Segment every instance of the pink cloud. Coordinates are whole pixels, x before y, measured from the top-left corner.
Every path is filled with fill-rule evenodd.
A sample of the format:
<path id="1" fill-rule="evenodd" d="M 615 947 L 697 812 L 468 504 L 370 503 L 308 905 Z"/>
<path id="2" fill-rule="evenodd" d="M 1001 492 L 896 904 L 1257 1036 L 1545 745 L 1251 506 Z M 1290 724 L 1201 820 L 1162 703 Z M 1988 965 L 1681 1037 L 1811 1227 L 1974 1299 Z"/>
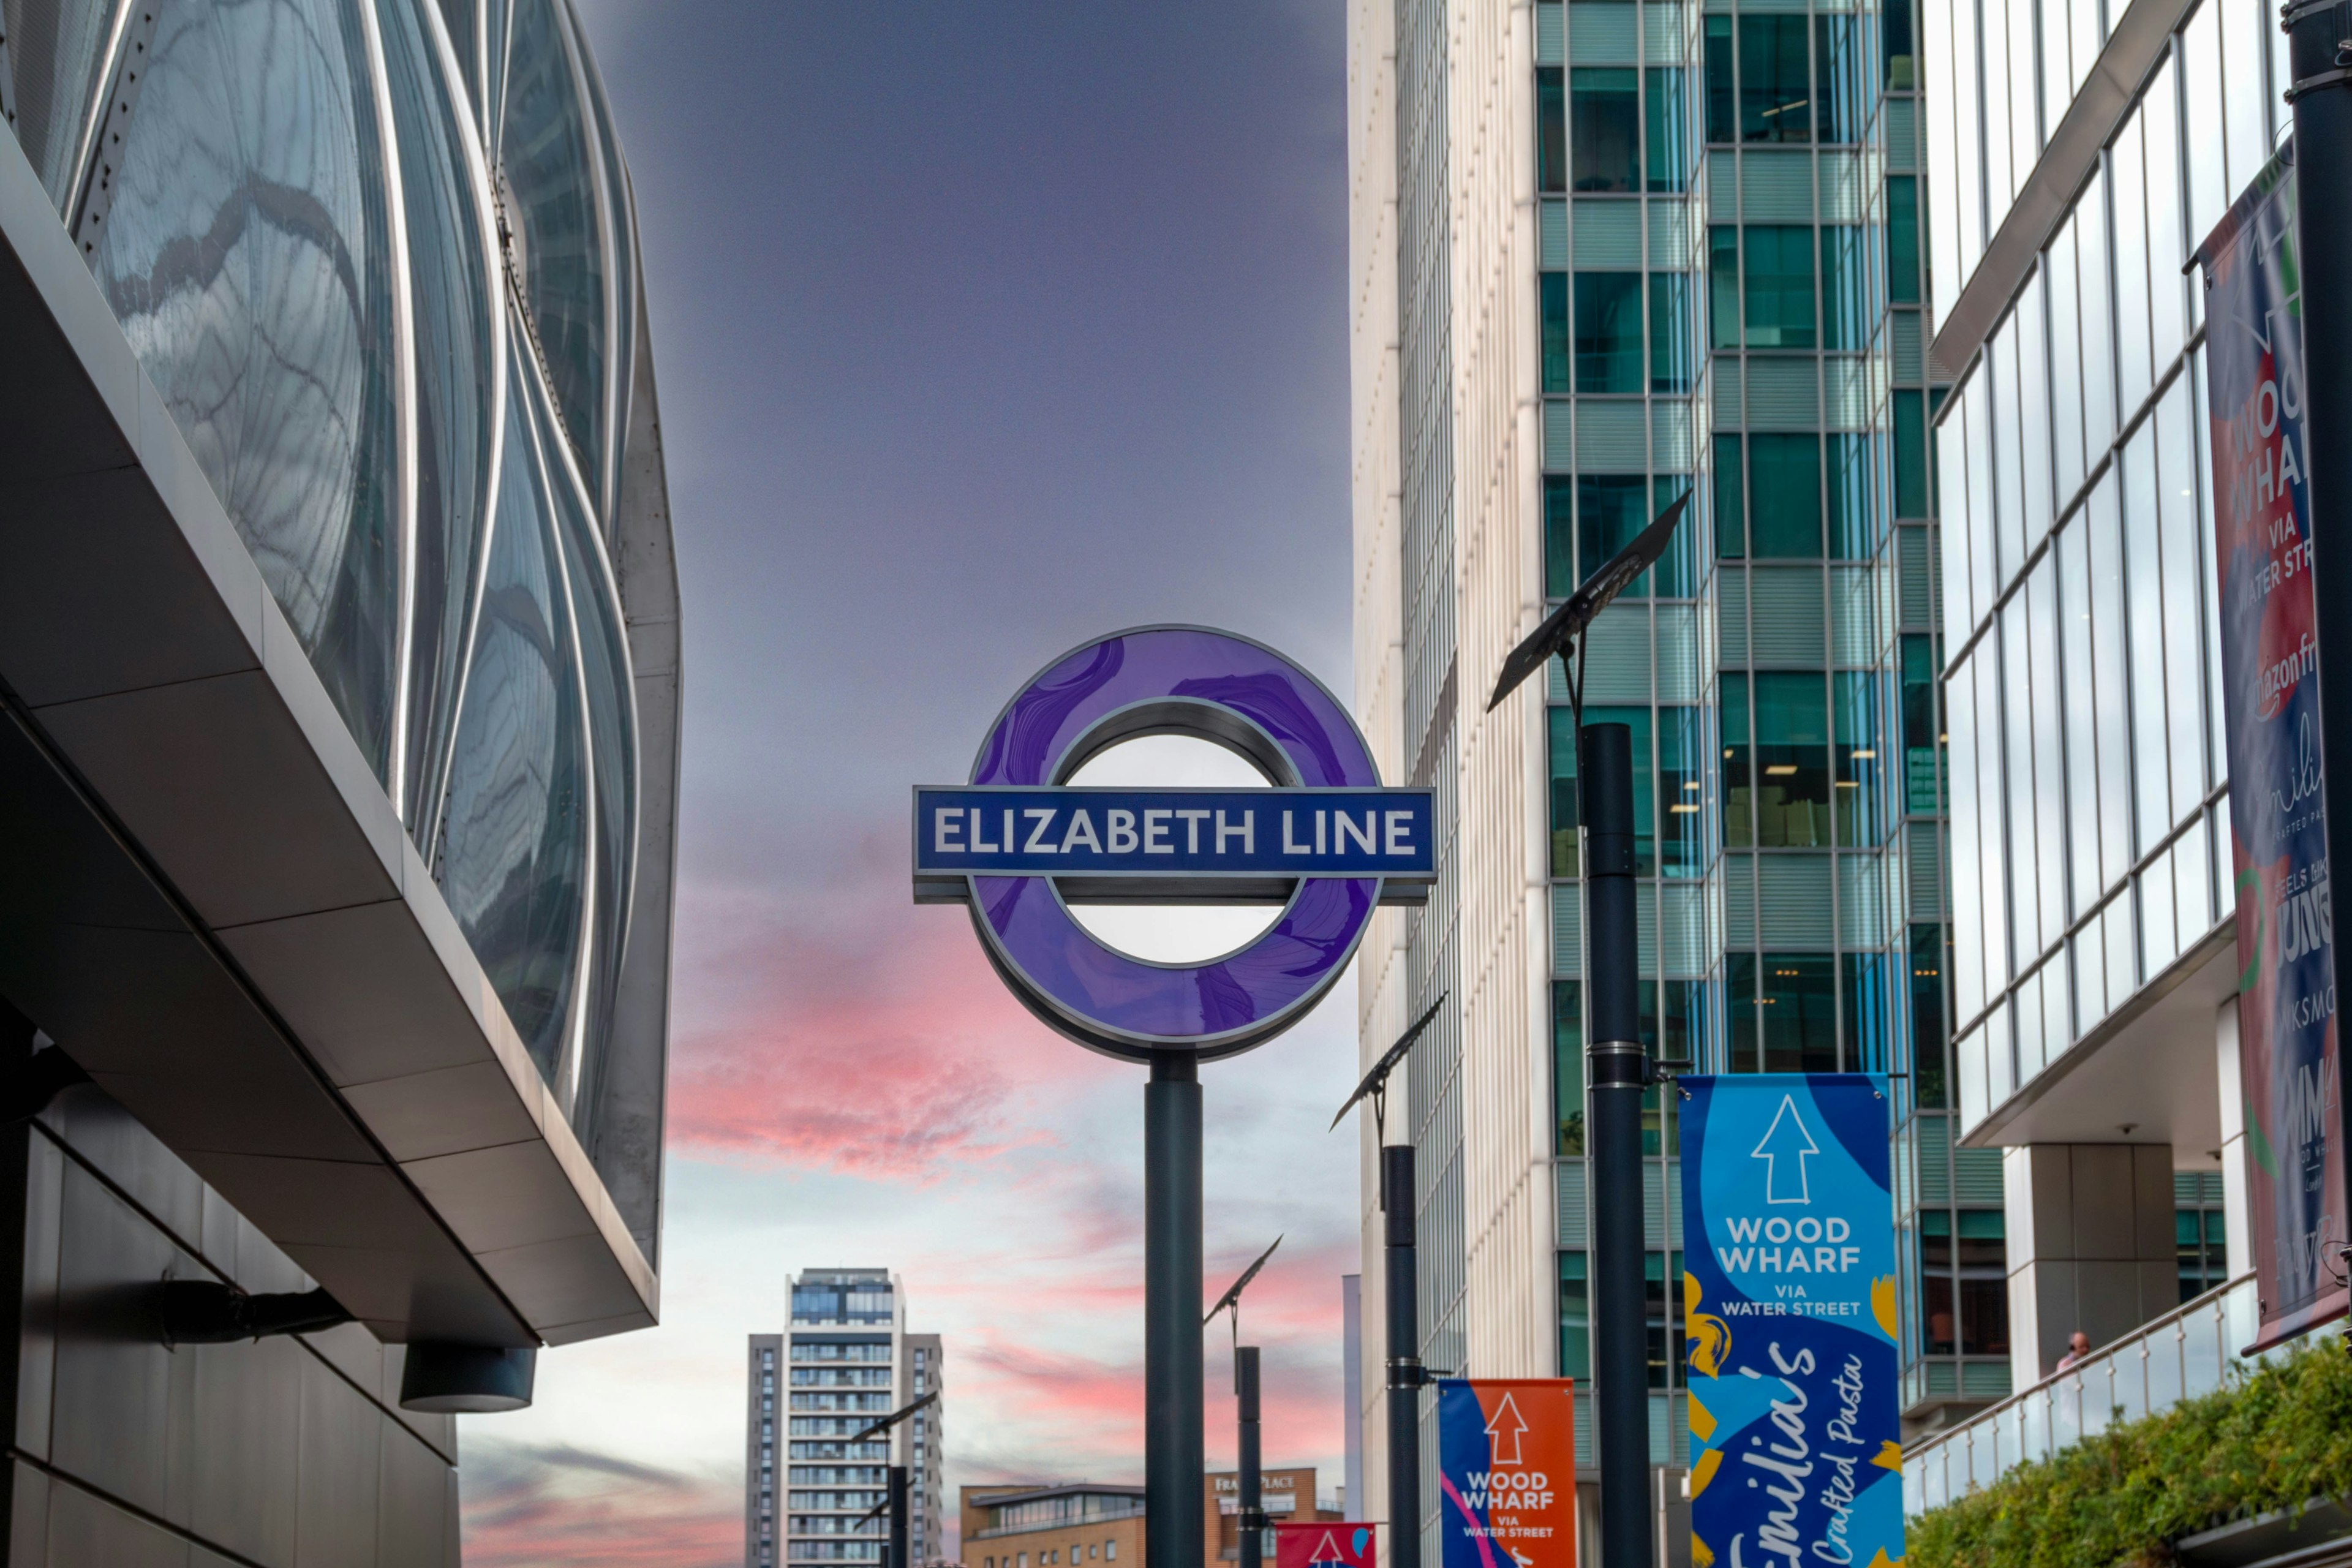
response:
<path id="1" fill-rule="evenodd" d="M 680 1019 L 672 1070 L 668 1137 L 682 1153 L 920 1183 L 934 1180 L 944 1168 L 1051 1141 L 1042 1118 L 1084 1074 L 1084 1051 L 1052 1035 L 1013 1001 L 988 966 L 961 913 L 881 901 L 872 890 L 829 889 L 781 904 L 775 900 L 697 889 L 698 937 L 681 983 Z M 824 910 L 816 921 L 799 911 Z"/>
<path id="2" fill-rule="evenodd" d="M 742 1494 L 732 1487 L 577 1448 L 515 1449 L 487 1447 L 468 1457 L 460 1484 L 465 1560 L 476 1568 L 730 1568 L 743 1561 Z"/>

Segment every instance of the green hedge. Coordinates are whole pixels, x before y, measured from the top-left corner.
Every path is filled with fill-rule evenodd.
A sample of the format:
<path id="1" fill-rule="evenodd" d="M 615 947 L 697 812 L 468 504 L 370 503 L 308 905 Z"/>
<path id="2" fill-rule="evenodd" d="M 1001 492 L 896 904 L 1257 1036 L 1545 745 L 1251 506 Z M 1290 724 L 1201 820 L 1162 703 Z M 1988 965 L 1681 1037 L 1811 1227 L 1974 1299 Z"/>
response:
<path id="1" fill-rule="evenodd" d="M 2352 1360 L 2337 1333 L 2327 1332 L 2311 1345 L 2231 1381 L 2221 1390 L 2092 1437 L 2045 1460 L 2019 1466 L 1990 1487 L 1930 1512 L 1911 1525 L 1906 1568 L 2147 1568 L 2171 1562 L 2170 1542 L 2236 1519 L 2300 1505 L 2315 1498 L 2352 1496 Z"/>

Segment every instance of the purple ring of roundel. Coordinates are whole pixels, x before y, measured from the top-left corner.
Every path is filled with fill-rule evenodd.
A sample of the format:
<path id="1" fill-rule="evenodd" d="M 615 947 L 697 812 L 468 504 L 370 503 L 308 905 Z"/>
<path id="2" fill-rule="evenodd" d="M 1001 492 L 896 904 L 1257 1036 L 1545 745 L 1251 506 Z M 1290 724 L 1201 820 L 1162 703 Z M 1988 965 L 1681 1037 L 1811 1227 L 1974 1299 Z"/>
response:
<path id="1" fill-rule="evenodd" d="M 1081 1042 L 1121 1054 L 1190 1048 L 1213 1057 L 1260 1044 L 1329 987 L 1350 958 L 1378 900 L 1378 879 L 1303 880 L 1276 924 L 1251 944 L 1213 963 L 1191 966 L 1150 964 L 1108 948 L 1076 922 L 1042 877 L 971 879 L 974 915 L 1005 974 L 1049 1020 L 1073 1026 Z M 1048 785 L 1069 746 L 1108 713 L 1139 703 L 1177 697 L 1222 706 L 1254 721 L 1280 745 L 1304 784 L 1377 787 L 1379 773 L 1352 720 L 1311 676 L 1281 655 L 1246 639 L 1202 627 L 1159 627 L 1119 633 L 1076 649 L 1036 676 L 1004 710 L 982 749 L 970 780 L 973 784 Z"/>

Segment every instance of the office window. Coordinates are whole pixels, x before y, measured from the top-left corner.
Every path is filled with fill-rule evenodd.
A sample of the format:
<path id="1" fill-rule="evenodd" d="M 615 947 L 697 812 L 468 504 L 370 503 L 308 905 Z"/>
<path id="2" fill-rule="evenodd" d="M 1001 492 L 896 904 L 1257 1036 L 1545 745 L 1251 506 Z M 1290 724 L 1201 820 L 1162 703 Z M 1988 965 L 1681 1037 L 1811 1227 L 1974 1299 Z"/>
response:
<path id="1" fill-rule="evenodd" d="M 1921 241 L 1916 176 L 1889 176 L 1885 181 L 1887 218 L 1886 235 L 1888 298 L 1895 303 L 1917 303 L 1921 301 L 1920 267 Z"/>
<path id="2" fill-rule="evenodd" d="M 1560 1326 L 1559 1376 L 1588 1380 L 1591 1376 L 1591 1322 L 1587 1272 L 1587 1256 L 1581 1249 L 1559 1253 L 1559 1321 Z"/>
<path id="3" fill-rule="evenodd" d="M 1730 847 L 1745 847 L 1752 845 L 1752 797 L 1750 728 L 1748 678 L 1745 674 L 1726 672 L 1720 679 L 1725 844 Z"/>
<path id="4" fill-rule="evenodd" d="M 1946 1210 L 1926 1210 L 1919 1215 L 1919 1268 L 1922 1287 L 1921 1337 L 1926 1353 L 1949 1355 L 1958 1351 L 1958 1318 L 1954 1296 L 1951 1214 Z"/>
<path id="5" fill-rule="evenodd" d="M 1878 674 L 1874 671 L 1839 671 L 1832 674 L 1833 785 L 1838 843 L 1848 847 L 1874 847 L 1884 840 L 1886 826 L 1877 707 Z"/>
<path id="6" fill-rule="evenodd" d="M 1910 634 L 1901 637 L 1901 677 L 1906 809 L 1914 814 L 1933 815 L 1939 809 L 1938 790 L 1939 758 L 1942 738 L 1937 723 L 1935 639 L 1927 634 Z"/>
<path id="7" fill-rule="evenodd" d="M 1574 275 L 1574 354 L 1576 391 L 1587 394 L 1640 393 L 1643 384 L 1642 275 L 1638 273 L 1582 272 Z"/>
<path id="8" fill-rule="evenodd" d="M 1754 675 L 1756 758 L 1761 773 L 1758 789 L 1759 844 L 1767 847 L 1821 847 L 1830 843 L 1830 740 L 1824 673 L 1810 672 L 1759 672 Z"/>
<path id="9" fill-rule="evenodd" d="M 1819 89 L 1819 139 L 1825 143 L 1852 143 L 1861 141 L 1865 105 L 1861 19 L 1852 14 L 1818 16 L 1814 22 Z"/>
<path id="10" fill-rule="evenodd" d="M 1822 553 L 1822 484 L 1820 475 L 1820 437 L 1814 434 L 1757 434 L 1748 437 L 1751 552 L 1758 559 L 1820 559 Z"/>
<path id="11" fill-rule="evenodd" d="M 1568 273 L 1548 272 L 1539 275 L 1542 388 L 1543 392 L 1564 394 L 1570 391 L 1570 333 Z"/>
<path id="12" fill-rule="evenodd" d="M 1686 72 L 1680 67 L 1652 67 L 1646 72 L 1647 97 L 1644 109 L 1646 189 L 1652 193 L 1678 193 L 1685 188 L 1691 155 L 1687 143 Z"/>
<path id="13" fill-rule="evenodd" d="M 1702 876 L 1706 868 L 1704 773 L 1706 738 L 1702 710 L 1695 706 L 1667 706 L 1658 709 L 1659 749 L 1657 788 L 1661 802 L 1660 874 L 1670 879 Z M 1670 1049 L 1668 1056 L 1688 1055 L 1680 1049 Z"/>
<path id="14" fill-rule="evenodd" d="M 1817 345 L 1814 282 L 1814 231 L 1810 225 L 1750 225 L 1743 229 L 1745 342 L 1751 349 L 1811 349 Z"/>
<path id="15" fill-rule="evenodd" d="M 1832 433 L 1825 437 L 1826 500 L 1830 557 L 1840 560 L 1866 561 L 1874 557 L 1880 540 L 1884 512 L 1875 503 L 1879 489 L 1877 437 L 1865 434 Z"/>
<path id="16" fill-rule="evenodd" d="M 2228 1277 L 2223 1212 L 2218 1210 L 2182 1209 L 2176 1212 L 2180 1300 L 2185 1303 L 2225 1282 Z"/>
<path id="17" fill-rule="evenodd" d="M 1552 876 L 1570 879 L 1580 875 L 1579 822 L 1576 770 L 1576 736 L 1571 709 L 1563 705 L 1548 708 Z"/>
<path id="18" fill-rule="evenodd" d="M 1733 952 L 1726 955 L 1727 994 L 1729 1029 L 1730 1071 L 1763 1071 L 1760 1045 L 1759 1041 L 1758 960 L 1754 952 Z"/>
<path id="19" fill-rule="evenodd" d="M 1653 1390 L 1670 1387 L 1672 1369 L 1680 1363 L 1685 1347 L 1682 1252 L 1677 1250 L 1671 1253 L 1645 1252 L 1644 1275 L 1648 1384 Z"/>
<path id="20" fill-rule="evenodd" d="M 1663 598 L 1696 598 L 1700 582 L 1698 534 L 1696 526 L 1688 522 L 1687 510 L 1685 521 L 1676 525 L 1651 575 L 1651 592 Z M 1647 523 L 1662 514 L 1673 502 L 1693 488 L 1690 475 L 1664 474 L 1652 479 Z M 1642 592 L 1638 582 L 1632 591 Z"/>
<path id="21" fill-rule="evenodd" d="M 1840 955 L 1841 1003 L 1844 1027 L 1841 1058 L 1843 1070 L 1877 1073 L 1890 1071 L 1889 1051 L 1894 979 L 1897 959 L 1880 952 L 1850 952 Z"/>
<path id="22" fill-rule="evenodd" d="M 1596 570 L 1633 541 L 1649 522 L 1648 481 L 1638 476 L 1577 476 L 1576 486 L 1580 559 L 1589 570 Z M 1651 580 L 1675 572 L 1671 563 L 1662 563 L 1660 567 L 1637 578 L 1624 590 L 1628 596 L 1645 595 L 1659 590 Z M 1643 763 L 1636 761 L 1637 775 Z"/>
<path id="23" fill-rule="evenodd" d="M 1909 1000 L 1913 1075 L 1917 1104 L 1924 1110 L 1948 1107 L 1949 1096 L 1942 975 L 1948 966 L 1949 938 L 1937 923 L 1921 923 L 1909 927 Z"/>
<path id="24" fill-rule="evenodd" d="M 1704 54 L 1706 140 L 1711 143 L 1729 143 L 1739 140 L 1734 66 L 1733 20 L 1728 16 L 1710 15 L 1705 17 Z"/>
<path id="25" fill-rule="evenodd" d="M 1891 395 L 1893 408 L 1895 516 L 1903 518 L 1924 518 L 1933 515 L 1929 491 L 1928 434 L 1923 406 L 1923 395 L 1917 391 L 1896 390 Z"/>
<path id="26" fill-rule="evenodd" d="M 1739 140 L 1750 142 L 1805 142 L 1812 138 L 1812 109 L 1809 76 L 1807 28 L 1805 16 L 1742 16 L 1738 19 L 1739 81 Z"/>
<path id="27" fill-rule="evenodd" d="M 1960 1307 L 1960 1352 L 1969 1355 L 2007 1355 L 2010 1350 L 2006 1279 L 2004 1215 L 1999 1211 L 1963 1210 L 1958 1213 L 1956 1254 Z"/>
<path id="28" fill-rule="evenodd" d="M 1677 395 L 1688 393 L 1695 374 L 1696 347 L 1690 320 L 1688 277 L 1682 272 L 1654 272 L 1650 275 L 1649 323 L 1650 391 L 1654 394 Z"/>
<path id="29" fill-rule="evenodd" d="M 1580 983 L 1570 979 L 1552 982 L 1554 1051 L 1554 1093 L 1558 1134 L 1556 1153 L 1574 1157 L 1584 1152 L 1584 1076 L 1583 1072 Z"/>
<path id="30" fill-rule="evenodd" d="M 1741 326 L 1738 229 L 1728 226 L 1717 226 L 1709 229 L 1709 278 L 1710 343 L 1715 349 L 1737 349 L 1741 342 Z M 1727 373 L 1737 374 L 1736 363 Z"/>
<path id="31" fill-rule="evenodd" d="M 1822 275 L 1822 348 L 1835 351 L 1855 351 L 1866 347 L 1876 313 L 1872 307 L 1863 228 L 1849 225 L 1824 225 L 1819 229 Z"/>
<path id="32" fill-rule="evenodd" d="M 1573 190 L 1585 193 L 1630 192 L 1639 189 L 1640 128 L 1638 74 L 1633 68 L 1579 68 L 1570 71 L 1570 184 Z"/>
<path id="33" fill-rule="evenodd" d="M 1913 88 L 1916 80 L 1912 21 L 1908 0 L 1888 0 L 1880 12 L 1882 52 L 1884 66 L 1883 82 L 1885 89 L 1897 90 Z"/>
<path id="34" fill-rule="evenodd" d="M 1716 502 L 1715 512 L 1717 554 L 1724 559 L 1738 559 L 1748 553 L 1742 438 L 1736 435 L 1719 435 L 1714 437 L 1713 481 Z"/>
<path id="35" fill-rule="evenodd" d="M 1540 68 L 1536 71 L 1538 120 L 1538 188 L 1545 193 L 1564 193 L 1567 184 L 1567 161 L 1565 89 L 1563 72 L 1559 68 Z"/>
<path id="36" fill-rule="evenodd" d="M 1545 567 L 1547 596 L 1561 600 L 1570 595 L 1578 585 L 1574 548 L 1573 514 L 1574 480 L 1569 476 L 1552 475 L 1544 477 Z"/>
<path id="37" fill-rule="evenodd" d="M 1771 1072 L 1826 1072 L 1838 1070 L 1833 956 L 1826 953 L 1766 952 L 1760 960 L 1760 997 L 1764 1070 Z"/>

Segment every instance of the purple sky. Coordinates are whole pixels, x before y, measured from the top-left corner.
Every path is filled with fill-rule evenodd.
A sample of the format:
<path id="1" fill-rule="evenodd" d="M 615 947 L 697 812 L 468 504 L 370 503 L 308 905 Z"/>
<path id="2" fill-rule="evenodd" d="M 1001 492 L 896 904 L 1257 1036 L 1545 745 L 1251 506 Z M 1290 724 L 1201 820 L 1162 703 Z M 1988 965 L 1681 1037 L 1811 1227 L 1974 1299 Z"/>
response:
<path id="1" fill-rule="evenodd" d="M 466 1424 L 468 1561 L 484 1565 L 740 1563 L 743 1335 L 782 1326 L 785 1276 L 801 1268 L 877 1263 L 906 1277 L 915 1328 L 947 1335 L 949 1479 L 1140 1479 L 1140 1075 L 1047 1035 L 1003 994 L 959 910 L 910 906 L 904 840 L 908 786 L 961 778 L 988 719 L 1030 673 L 1065 647 L 1125 624 L 1199 620 L 1264 638 L 1349 690 L 1343 32 L 1337 7 L 1295 0 L 1171 6 L 858 5 L 581 0 L 635 176 L 685 599 L 688 700 L 662 1329 L 544 1355 L 535 1410 Z M 1212 1289 L 1280 1231 L 1289 1239 L 1249 1298 L 1248 1334 L 1266 1346 L 1269 1463 L 1315 1463 L 1339 1479 L 1339 1276 L 1355 1267 L 1355 1138 L 1321 1130 L 1354 1078 L 1353 1000 L 1345 986 L 1293 1036 L 1206 1074 Z M 1212 1464 L 1231 1457 L 1231 1406 L 1219 1326 L 1208 1370 Z"/>

